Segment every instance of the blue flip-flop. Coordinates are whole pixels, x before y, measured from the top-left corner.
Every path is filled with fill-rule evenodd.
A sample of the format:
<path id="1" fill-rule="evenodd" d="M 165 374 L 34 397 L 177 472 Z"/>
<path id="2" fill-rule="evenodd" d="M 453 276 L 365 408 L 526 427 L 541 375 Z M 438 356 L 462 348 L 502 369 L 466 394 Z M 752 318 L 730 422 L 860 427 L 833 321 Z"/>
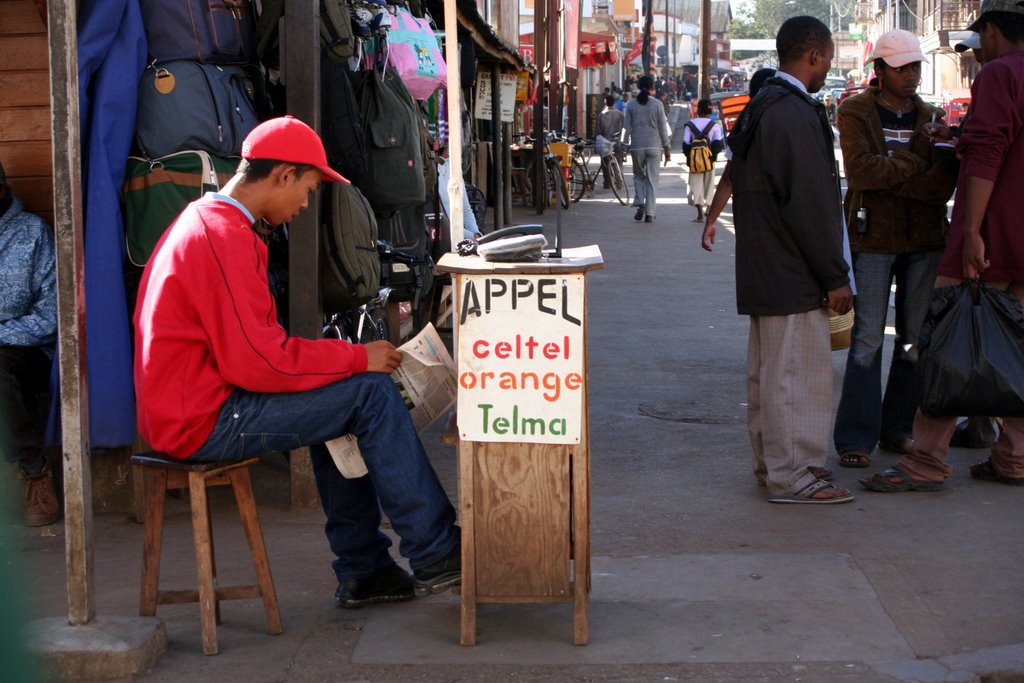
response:
<path id="1" fill-rule="evenodd" d="M 832 489 L 842 491 L 829 481 L 819 479 L 794 493 L 783 494 L 770 496 L 768 500 L 773 503 L 794 504 L 836 504 L 850 502 L 854 500 L 853 494 L 847 491 L 846 494 L 827 498 L 817 498 L 813 496 L 824 490 Z"/>
<path id="2" fill-rule="evenodd" d="M 933 482 L 915 479 L 906 473 L 893 467 L 885 470 L 866 479 L 859 479 L 860 483 L 865 489 L 878 492 L 937 492 L 945 489 L 944 482 Z"/>

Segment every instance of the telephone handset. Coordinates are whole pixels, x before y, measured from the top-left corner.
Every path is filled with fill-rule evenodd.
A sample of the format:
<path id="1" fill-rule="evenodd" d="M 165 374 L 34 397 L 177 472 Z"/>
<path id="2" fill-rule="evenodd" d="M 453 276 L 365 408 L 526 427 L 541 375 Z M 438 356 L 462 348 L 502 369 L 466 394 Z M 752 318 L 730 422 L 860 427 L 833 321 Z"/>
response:
<path id="1" fill-rule="evenodd" d="M 543 235 L 543 225 L 537 224 L 525 224 L 506 227 L 487 234 L 480 237 L 476 240 L 478 244 L 485 244 L 505 238 L 517 236 Z"/>

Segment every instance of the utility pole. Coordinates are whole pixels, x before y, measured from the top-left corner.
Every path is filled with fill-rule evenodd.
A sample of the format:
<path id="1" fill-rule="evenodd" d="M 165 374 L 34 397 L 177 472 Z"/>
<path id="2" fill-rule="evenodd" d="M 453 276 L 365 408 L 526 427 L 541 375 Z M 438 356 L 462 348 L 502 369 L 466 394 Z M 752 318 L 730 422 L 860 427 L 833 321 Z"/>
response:
<path id="1" fill-rule="evenodd" d="M 710 81 L 711 59 L 711 0 L 702 0 L 700 29 L 701 33 L 701 43 L 700 54 L 701 58 L 700 75 L 700 92 L 699 97 L 703 99 L 709 99 L 711 92 Z"/>
<path id="2" fill-rule="evenodd" d="M 645 15 L 643 42 L 642 61 L 643 75 L 648 75 L 651 73 L 650 52 L 650 48 L 653 18 L 653 0 L 643 0 L 643 4 Z"/>
<path id="3" fill-rule="evenodd" d="M 544 73 L 548 57 L 547 42 L 547 0 L 537 0 L 534 4 L 535 8 L 534 25 L 534 46 L 536 73 L 535 78 L 535 98 L 533 116 L 533 133 L 534 137 L 533 152 L 533 198 L 537 214 L 542 215 L 548 202 L 544 161 L 544 143 L 545 135 L 544 108 L 547 98 Z"/>

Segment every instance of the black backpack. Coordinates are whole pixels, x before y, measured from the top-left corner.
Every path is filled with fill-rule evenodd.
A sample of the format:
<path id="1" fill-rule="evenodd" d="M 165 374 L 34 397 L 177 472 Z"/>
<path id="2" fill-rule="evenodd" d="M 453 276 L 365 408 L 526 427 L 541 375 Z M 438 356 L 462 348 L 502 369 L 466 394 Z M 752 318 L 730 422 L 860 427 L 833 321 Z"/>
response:
<path id="1" fill-rule="evenodd" d="M 321 82 L 322 86 L 321 105 L 322 139 L 330 166 L 347 178 L 354 181 L 366 173 L 366 156 L 361 113 L 355 95 L 348 69 L 343 65 L 325 56 L 321 60 Z"/>
<path id="2" fill-rule="evenodd" d="M 407 207 L 386 216 L 377 215 L 380 239 L 391 243 L 395 250 L 411 256 L 417 263 L 411 267 L 401 263 L 382 263 L 382 281 L 392 288 L 391 299 L 399 301 L 413 301 L 414 307 L 423 301 L 432 288 L 434 280 L 433 269 L 434 264 L 431 254 L 431 244 L 425 204 L 421 203 L 415 206 Z"/>
<path id="3" fill-rule="evenodd" d="M 359 102 L 366 152 L 366 172 L 351 179 L 368 199 L 376 212 L 389 214 L 405 208 L 422 205 L 426 197 L 425 190 L 423 147 L 423 125 L 417 106 L 393 68 L 383 73 L 372 69 L 363 73 L 355 88 L 356 97 Z"/>
<path id="4" fill-rule="evenodd" d="M 336 61 L 343 62 L 355 54 L 356 41 L 352 27 L 350 0 L 320 0 L 320 11 L 319 24 L 322 47 L 325 55 Z M 280 65 L 279 21 L 284 17 L 285 0 L 262 0 L 262 10 L 256 24 L 254 38 L 256 52 L 261 62 L 270 69 L 278 69 Z"/>
<path id="5" fill-rule="evenodd" d="M 336 313 L 347 311 L 366 303 L 376 295 L 380 286 L 381 263 L 377 253 L 378 225 L 369 203 L 357 188 L 346 183 L 325 183 L 330 191 L 324 193 L 321 221 L 320 248 L 320 283 L 323 312 Z"/>

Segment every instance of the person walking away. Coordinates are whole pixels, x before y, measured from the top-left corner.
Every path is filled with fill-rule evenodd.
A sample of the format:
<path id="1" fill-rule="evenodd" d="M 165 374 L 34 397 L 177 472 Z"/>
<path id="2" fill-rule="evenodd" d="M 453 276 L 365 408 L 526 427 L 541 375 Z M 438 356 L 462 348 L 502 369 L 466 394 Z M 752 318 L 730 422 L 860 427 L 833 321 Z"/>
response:
<path id="1" fill-rule="evenodd" d="M 57 338 L 56 268 L 53 234 L 43 219 L 24 210 L 23 202 L 9 189 L 4 168 L 0 165 L 0 311 L 0 449 L 8 462 L 16 462 L 25 481 L 24 522 L 27 526 L 42 526 L 52 524 L 60 518 L 60 510 L 52 470 L 43 453 L 43 440 L 45 405 L 41 399 L 46 395 Z"/>
<path id="2" fill-rule="evenodd" d="M 748 429 L 751 441 L 755 476 L 767 484 L 770 503 L 832 504 L 853 501 L 852 493 L 816 476 L 811 468 L 823 466 L 828 449 L 832 391 L 832 368 L 828 307 L 842 314 L 851 309 L 853 295 L 842 245 L 841 208 L 833 138 L 822 104 L 809 95 L 822 88 L 835 52 L 830 30 L 820 20 L 802 15 L 783 22 L 776 39 L 780 68 L 744 110 L 730 134 L 736 229 L 737 312 L 750 317 L 747 369 Z"/>
<path id="3" fill-rule="evenodd" d="M 135 379 L 139 433 L 153 448 L 187 462 L 211 462 L 289 451 L 309 446 L 317 487 L 326 517 L 325 531 L 336 558 L 332 565 L 339 584 L 334 596 L 339 607 L 352 608 L 444 591 L 461 581 L 460 536 L 453 509 L 425 453 L 401 395 L 390 376 L 403 357 L 388 341 L 359 345 L 337 339 L 289 337 L 279 324 L 267 280 L 267 247 L 252 228 L 259 221 L 275 226 L 288 222 L 306 206 L 322 180 L 347 182 L 328 166 L 321 140 L 310 127 L 290 116 L 264 121 L 245 138 L 239 170 L 218 194 L 209 194 L 190 204 L 163 235 L 142 275 L 135 315 Z M 355 436 L 369 474 L 345 479 L 324 444 L 348 433 Z M 401 540 L 399 549 L 414 570 L 412 577 L 389 556 L 390 539 L 380 531 L 382 508 Z"/>
<path id="4" fill-rule="evenodd" d="M 671 158 L 670 133 L 663 105 L 649 93 L 654 87 L 653 79 L 646 75 L 638 80 L 639 94 L 627 104 L 624 119 L 624 136 L 630 150 L 634 176 L 635 194 L 633 206 L 637 209 L 633 219 L 638 221 L 653 222 L 656 216 L 656 196 L 662 156 L 666 165 Z"/>
<path id="5" fill-rule="evenodd" d="M 844 206 L 857 289 L 854 305 L 856 313 L 833 436 L 841 467 L 867 467 L 876 445 L 903 454 L 912 448 L 912 425 L 917 406 L 914 376 L 920 332 L 930 304 L 932 288 L 947 232 L 946 205 L 955 187 L 958 162 L 952 151 L 934 146 L 927 130 L 932 121 L 940 121 L 945 112 L 924 102 L 916 93 L 924 58 L 916 35 L 898 28 L 879 37 L 872 55 L 880 83 L 844 100 L 840 108 L 839 131 L 848 187 Z M 893 353 L 884 392 L 881 381 L 881 359 L 892 284 L 896 284 Z"/>
<path id="6" fill-rule="evenodd" d="M 616 98 L 608 94 L 605 98 L 605 107 L 599 115 L 597 121 L 596 134 L 606 139 L 613 145 L 621 144 L 622 133 L 624 124 L 624 114 L 615 108 Z M 611 179 L 606 165 L 601 165 L 605 190 L 611 188 Z"/>
<path id="7" fill-rule="evenodd" d="M 986 64 L 973 82 L 970 115 L 955 149 L 961 160 L 948 242 L 938 267 L 935 287 L 954 286 L 965 280 L 982 279 L 988 286 L 1006 291 L 1024 302 L 1024 233 L 1020 230 L 1021 188 L 1024 184 L 1024 80 L 1024 4 L 1010 0 L 982 0 L 978 19 L 966 29 L 978 33 Z M 950 439 L 956 423 L 956 417 L 932 417 L 918 410 L 913 423 L 914 448 L 893 467 L 860 481 L 867 490 L 886 492 L 933 491 L 942 490 L 951 470 L 947 460 Z M 1024 486 L 1024 418 L 1004 417 L 1000 436 L 991 449 L 990 458 L 969 468 L 974 479 Z M 938 125 L 932 132 L 939 139 L 949 139 L 950 130 Z"/>
<path id="8" fill-rule="evenodd" d="M 697 117 L 687 122 L 683 133 L 682 148 L 689 167 L 688 184 L 688 203 L 697 208 L 697 215 L 693 222 L 703 221 L 705 213 L 712 200 L 714 189 L 714 164 L 723 146 L 723 130 L 712 118 L 712 102 L 706 98 L 697 103 Z M 712 162 L 709 169 L 703 171 L 691 157 L 691 150 L 698 141 L 708 147 Z"/>

